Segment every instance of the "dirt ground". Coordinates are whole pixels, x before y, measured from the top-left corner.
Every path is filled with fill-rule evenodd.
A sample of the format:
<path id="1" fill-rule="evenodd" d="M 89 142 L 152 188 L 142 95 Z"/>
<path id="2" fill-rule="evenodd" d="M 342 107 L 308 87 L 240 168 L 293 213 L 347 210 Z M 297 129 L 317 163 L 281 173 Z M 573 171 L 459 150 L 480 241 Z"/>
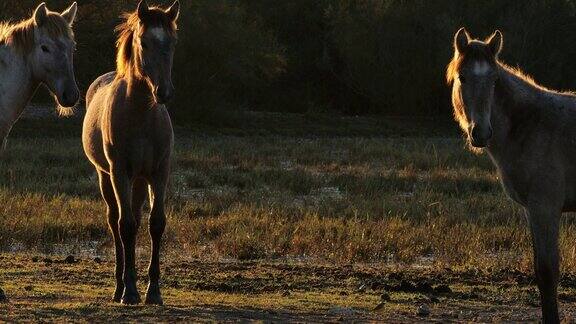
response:
<path id="1" fill-rule="evenodd" d="M 163 281 L 165 306 L 121 306 L 110 301 L 113 289 L 112 260 L 20 254 L 1 254 L 0 282 L 9 300 L 0 305 L 0 321 L 45 321 L 49 322 L 118 321 L 166 322 L 189 321 L 212 321 L 225 322 L 248 321 L 283 322 L 326 322 L 349 321 L 372 322 L 420 322 L 451 321 L 456 322 L 537 321 L 539 317 L 537 292 L 530 275 L 513 272 L 504 272 L 491 274 L 445 269 L 410 268 L 370 265 L 333 266 L 292 261 L 264 262 L 208 262 L 192 260 L 163 261 Z M 561 299 L 563 315 L 566 319 L 576 319 L 576 277 L 565 276 L 562 281 Z M 145 263 L 140 262 L 140 290 L 143 295 L 146 283 Z"/>

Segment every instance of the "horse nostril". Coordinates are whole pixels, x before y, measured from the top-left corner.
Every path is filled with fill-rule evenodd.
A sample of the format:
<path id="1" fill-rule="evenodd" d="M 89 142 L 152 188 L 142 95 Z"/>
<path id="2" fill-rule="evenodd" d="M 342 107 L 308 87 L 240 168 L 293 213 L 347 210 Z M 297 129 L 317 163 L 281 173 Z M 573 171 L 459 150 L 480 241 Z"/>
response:
<path id="1" fill-rule="evenodd" d="M 63 91 L 59 101 L 63 106 L 68 107 L 75 105 L 78 102 L 80 95 L 79 91 Z"/>
<path id="2" fill-rule="evenodd" d="M 491 139 L 492 135 L 492 127 L 483 128 L 481 127 L 474 126 L 472 129 L 471 133 L 471 137 L 473 142 L 473 144 L 480 146 L 485 146 L 487 142 Z"/>
<path id="3" fill-rule="evenodd" d="M 470 134 L 472 138 L 476 138 L 477 136 L 477 127 L 472 127 Z"/>

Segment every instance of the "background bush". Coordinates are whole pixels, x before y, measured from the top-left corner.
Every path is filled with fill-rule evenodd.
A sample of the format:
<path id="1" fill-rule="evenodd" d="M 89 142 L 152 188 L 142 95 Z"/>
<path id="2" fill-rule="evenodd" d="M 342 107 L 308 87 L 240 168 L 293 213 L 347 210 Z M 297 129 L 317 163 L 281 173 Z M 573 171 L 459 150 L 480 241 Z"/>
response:
<path id="1" fill-rule="evenodd" d="M 452 36 L 459 27 L 466 26 L 473 35 L 484 38 L 497 28 L 503 31 L 505 44 L 502 58 L 511 65 L 520 67 L 544 85 L 560 89 L 576 88 L 576 0 L 489 0 L 462 1 L 446 0 L 289 0 L 281 1 L 259 0 L 184 0 L 180 23 L 180 38 L 174 70 L 177 97 L 173 107 L 179 123 L 195 120 L 218 121 L 240 110 L 259 110 L 285 112 L 341 112 L 347 114 L 362 114 L 428 116 L 450 115 L 449 90 L 444 81 L 444 70 L 452 54 Z M 80 85 L 83 90 L 99 75 L 114 68 L 114 28 L 122 11 L 135 9 L 137 0 L 79 0 L 80 8 L 76 30 L 78 45 L 76 68 Z M 0 16 L 4 19 L 19 19 L 29 14 L 38 1 L 0 1 Z M 47 2 L 52 9 L 64 9 L 70 1 L 52 0 Z"/>

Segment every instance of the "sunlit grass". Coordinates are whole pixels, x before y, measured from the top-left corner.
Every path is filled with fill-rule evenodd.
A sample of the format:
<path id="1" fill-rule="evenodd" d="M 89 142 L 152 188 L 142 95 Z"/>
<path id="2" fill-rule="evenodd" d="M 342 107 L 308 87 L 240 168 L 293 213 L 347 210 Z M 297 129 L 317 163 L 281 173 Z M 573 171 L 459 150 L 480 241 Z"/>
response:
<path id="1" fill-rule="evenodd" d="M 530 242 L 522 210 L 504 195 L 488 158 L 466 152 L 460 138 L 307 137 L 198 135 L 190 132 L 178 132 L 169 199 L 169 223 L 165 242 L 168 250 L 199 258 L 228 257 L 240 259 L 302 257 L 338 262 L 386 262 L 410 264 L 428 263 L 461 267 L 530 269 Z M 104 242 L 105 253 L 110 241 L 104 217 L 104 205 L 99 195 L 95 173 L 84 157 L 77 134 L 50 136 L 24 132 L 25 136 L 14 136 L 9 143 L 7 152 L 0 162 L 0 242 L 4 249 L 46 248 L 55 243 Z M 574 219 L 566 217 L 561 242 L 564 269 L 576 272 L 576 254 L 572 243 L 576 241 Z M 141 230 L 140 245 L 148 246 L 144 225 Z"/>

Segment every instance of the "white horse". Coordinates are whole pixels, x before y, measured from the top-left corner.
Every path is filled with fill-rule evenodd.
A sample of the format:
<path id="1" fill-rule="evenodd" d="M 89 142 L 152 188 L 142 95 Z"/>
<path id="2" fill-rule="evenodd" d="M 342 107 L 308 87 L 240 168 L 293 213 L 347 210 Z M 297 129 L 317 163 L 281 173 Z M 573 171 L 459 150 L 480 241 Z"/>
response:
<path id="1" fill-rule="evenodd" d="M 494 163 L 506 193 L 525 209 L 532 236 L 536 282 L 540 292 L 543 323 L 560 323 L 558 307 L 557 290 L 560 277 L 559 232 L 561 213 L 576 211 L 576 168 L 574 164 L 576 157 L 576 95 L 554 91 L 543 87 L 517 69 L 508 66 L 498 59 L 503 45 L 503 35 L 498 31 L 484 41 L 472 38 L 463 27 L 456 34 L 454 40 L 454 56 L 447 70 L 447 80 L 453 86 L 452 98 L 455 116 L 473 149 L 486 151 Z"/>
<path id="2" fill-rule="evenodd" d="M 77 4 L 73 3 L 70 7 L 61 13 L 49 11 L 44 2 L 36 8 L 32 17 L 15 24 L 5 23 L 0 23 L 0 136 L 1 150 L 5 147 L 6 137 L 40 84 L 45 84 L 57 100 L 59 107 L 71 108 L 79 101 L 80 93 L 76 83 L 73 67 L 73 54 L 75 47 L 74 35 L 72 29 L 77 10 Z"/>

